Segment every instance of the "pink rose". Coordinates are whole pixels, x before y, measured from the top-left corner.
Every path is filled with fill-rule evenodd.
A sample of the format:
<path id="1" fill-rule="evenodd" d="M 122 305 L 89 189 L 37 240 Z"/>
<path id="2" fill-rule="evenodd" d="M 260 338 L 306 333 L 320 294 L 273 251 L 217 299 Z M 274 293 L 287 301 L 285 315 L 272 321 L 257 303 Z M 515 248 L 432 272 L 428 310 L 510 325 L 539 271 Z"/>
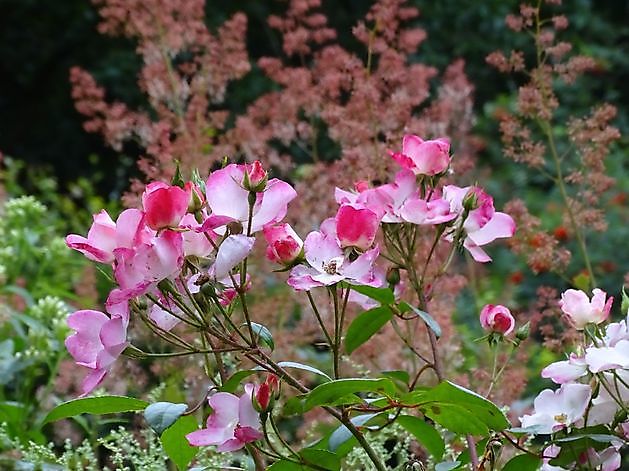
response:
<path id="1" fill-rule="evenodd" d="M 482 308 L 480 315 L 480 322 L 482 327 L 487 331 L 499 333 L 503 335 L 507 335 L 512 332 L 515 326 L 515 320 L 507 307 L 500 305 L 494 305 L 488 304 Z"/>
<path id="2" fill-rule="evenodd" d="M 444 138 L 439 138 L 435 140 L 424 141 L 419 136 L 409 134 L 403 137 L 402 153 L 396 153 L 390 152 L 391 157 L 401 166 L 412 171 L 416 175 L 434 175 L 442 173 L 447 169 L 450 163 L 449 150 L 450 146 L 448 139 Z"/>
<path id="3" fill-rule="evenodd" d="M 593 295 L 590 301 L 586 293 L 579 290 L 569 289 L 562 294 L 559 304 L 562 310 L 576 329 L 583 330 L 588 323 L 600 324 L 608 318 L 613 301 L 613 296 L 606 300 L 607 293 L 597 288 L 593 290 Z"/>

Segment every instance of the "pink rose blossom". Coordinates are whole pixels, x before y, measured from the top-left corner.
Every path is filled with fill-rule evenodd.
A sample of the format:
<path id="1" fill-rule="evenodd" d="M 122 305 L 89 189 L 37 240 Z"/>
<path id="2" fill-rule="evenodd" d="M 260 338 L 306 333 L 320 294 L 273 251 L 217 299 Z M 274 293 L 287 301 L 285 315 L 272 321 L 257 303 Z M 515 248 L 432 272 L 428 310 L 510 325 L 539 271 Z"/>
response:
<path id="1" fill-rule="evenodd" d="M 144 210 L 146 214 L 146 224 L 154 230 L 158 230 L 177 227 L 179 223 L 187 211 L 190 200 L 190 194 L 183 189 L 177 186 L 171 186 L 161 182 L 153 182 L 148 185 L 142 197 L 142 202 Z"/>
<path id="2" fill-rule="evenodd" d="M 591 301 L 585 292 L 578 290 L 570 289 L 564 292 L 559 303 L 562 310 L 572 325 L 578 330 L 583 330 L 588 323 L 600 324 L 608 318 L 613 301 L 613 296 L 606 300 L 607 293 L 597 288 L 593 290 L 593 294 Z"/>
<path id="3" fill-rule="evenodd" d="M 554 391 L 547 389 L 541 392 L 534 401 L 535 414 L 531 415 L 526 415 L 520 418 L 522 427 L 536 427 L 536 433 L 543 434 L 550 434 L 576 423 L 581 423 L 591 396 L 591 388 L 588 384 L 566 383 L 561 386 L 559 390 Z"/>
<path id="4" fill-rule="evenodd" d="M 293 264 L 302 254 L 303 242 L 289 224 L 279 224 L 277 225 L 268 225 L 263 228 L 263 233 L 268 245 L 266 251 L 267 258 L 272 261 L 287 266 Z"/>
<path id="5" fill-rule="evenodd" d="M 253 209 L 251 228 L 248 228 L 249 208 L 249 191 L 242 187 L 242 183 L 246 169 L 244 165 L 231 164 L 222 169 L 214 172 L 207 178 L 206 191 L 207 203 L 214 216 L 224 216 L 242 223 L 246 233 L 253 233 L 262 229 L 265 225 L 281 221 L 286 214 L 288 203 L 297 196 L 294 189 L 286 182 L 276 179 L 269 180 L 264 191 L 257 193 Z"/>
<path id="6" fill-rule="evenodd" d="M 239 397 L 230 393 L 220 392 L 211 396 L 208 401 L 212 411 L 206 422 L 206 428 L 185 435 L 191 446 L 200 446 L 217 445 L 218 452 L 229 452 L 241 449 L 248 443 L 256 441 L 262 438 L 260 417 L 253 406 L 252 399 L 255 389 L 253 384 L 245 384 L 245 394 Z"/>
<path id="7" fill-rule="evenodd" d="M 81 386 L 82 396 L 87 395 L 100 384 L 116 359 L 128 345 L 127 339 L 128 311 L 124 312 L 123 316 L 115 315 L 109 316 L 103 312 L 91 310 L 79 310 L 69 316 L 67 322 L 69 327 L 76 332 L 66 338 L 65 343 L 67 349 L 78 365 L 84 366 L 92 370 L 84 379 Z"/>
<path id="8" fill-rule="evenodd" d="M 136 209 L 127 209 L 119 215 L 115 224 L 104 209 L 92 217 L 94 221 L 88 233 L 87 238 L 72 233 L 65 238 L 67 246 L 84 254 L 88 259 L 102 263 L 110 263 L 114 261 L 114 250 L 118 248 L 132 248 L 139 244 L 147 242 L 155 233 L 146 226 L 144 213 Z"/>
<path id="9" fill-rule="evenodd" d="M 562 384 L 574 381 L 579 378 L 587 374 L 587 364 L 584 357 L 580 357 L 573 353 L 572 353 L 568 360 L 556 362 L 549 365 L 542 370 L 541 375 L 544 378 L 549 378 L 557 384 Z"/>
<path id="10" fill-rule="evenodd" d="M 425 141 L 415 135 L 405 135 L 403 139 L 402 149 L 402 153 L 396 153 L 390 152 L 391 157 L 402 167 L 410 170 L 416 175 L 434 175 L 442 173 L 447 170 L 450 163 L 449 148 L 450 148 L 449 141 L 445 138 Z"/>
<path id="11" fill-rule="evenodd" d="M 482 327 L 487 331 L 499 333 L 503 335 L 507 335 L 512 332 L 515 326 L 515 320 L 508 308 L 501 305 L 492 305 L 490 304 L 483 307 L 480 314 L 480 322 Z"/>
<path id="12" fill-rule="evenodd" d="M 358 205 L 344 204 L 340 206 L 335 219 L 337 236 L 341 248 L 354 247 L 362 251 L 369 249 L 373 244 L 379 225 L 379 219 L 376 213 Z"/>
<path id="13" fill-rule="evenodd" d="M 457 213 L 461 218 L 466 212 L 467 214 L 462 226 L 465 232 L 464 246 L 476 261 L 484 263 L 492 260 L 481 247 L 499 238 L 512 237 L 515 232 L 515 224 L 512 218 L 507 214 L 495 211 L 492 197 L 477 187 L 468 187 L 462 188 L 452 185 L 447 185 L 443 191 L 443 198 L 450 203 L 451 212 Z M 465 210 L 464 201 L 473 203 L 473 209 Z"/>

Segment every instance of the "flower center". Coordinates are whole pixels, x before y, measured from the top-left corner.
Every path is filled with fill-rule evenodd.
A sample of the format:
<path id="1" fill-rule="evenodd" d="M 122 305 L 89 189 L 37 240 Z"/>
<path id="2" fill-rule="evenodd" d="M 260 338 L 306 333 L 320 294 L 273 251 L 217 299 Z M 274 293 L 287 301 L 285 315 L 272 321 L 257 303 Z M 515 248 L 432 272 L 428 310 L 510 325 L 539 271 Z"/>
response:
<path id="1" fill-rule="evenodd" d="M 567 419 L 567 415 L 562 413 L 563 414 L 561 414 L 554 416 L 554 420 L 559 423 L 564 424 L 566 423 Z"/>
<path id="2" fill-rule="evenodd" d="M 337 274 L 337 261 L 333 259 L 326 264 L 325 262 L 323 265 L 323 271 L 328 274 L 332 275 Z"/>

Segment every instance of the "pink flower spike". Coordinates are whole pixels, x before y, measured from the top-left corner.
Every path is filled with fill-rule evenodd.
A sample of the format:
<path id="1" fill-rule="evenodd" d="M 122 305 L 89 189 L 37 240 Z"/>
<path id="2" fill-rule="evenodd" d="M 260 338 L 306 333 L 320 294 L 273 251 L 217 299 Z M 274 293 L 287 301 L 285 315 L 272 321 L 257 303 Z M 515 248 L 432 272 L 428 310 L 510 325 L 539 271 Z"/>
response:
<path id="1" fill-rule="evenodd" d="M 379 219 L 376 213 L 366 208 L 355 205 L 343 204 L 339 209 L 335 218 L 337 237 L 340 244 L 341 248 L 354 247 L 362 251 L 369 249 L 373 244 L 379 225 Z"/>
<path id="2" fill-rule="evenodd" d="M 267 258 L 272 261 L 287 266 L 292 264 L 302 255 L 303 243 L 301 239 L 295 232 L 289 224 L 279 224 L 277 225 L 268 225 L 263 228 L 263 233 L 268 245 L 266 251 Z"/>
<path id="3" fill-rule="evenodd" d="M 480 314 L 480 323 L 484 330 L 491 332 L 495 332 L 503 335 L 507 335 L 512 332 L 515 326 L 515 320 L 508 308 L 501 305 L 492 305 L 490 304 L 483 307 Z"/>
<path id="4" fill-rule="evenodd" d="M 559 305 L 571 324 L 578 330 L 583 330 L 588 323 L 600 324 L 608 318 L 613 301 L 613 297 L 609 297 L 606 302 L 607 293 L 597 288 L 593 290 L 593 295 L 590 301 L 586 293 L 579 290 L 569 289 L 562 294 Z"/>
<path id="5" fill-rule="evenodd" d="M 450 147 L 449 142 L 446 138 L 424 141 L 416 135 L 405 135 L 403 139 L 402 153 L 390 153 L 391 157 L 401 166 L 412 171 L 417 175 L 434 175 L 442 173 L 449 167 L 450 161 L 449 151 Z"/>
<path id="6" fill-rule="evenodd" d="M 155 182 L 148 185 L 142 197 L 143 207 L 146 214 L 146 222 L 148 226 L 155 230 L 177 227 L 182 218 L 187 212 L 190 199 L 190 195 L 182 188 L 175 186 L 165 186 L 160 182 Z"/>

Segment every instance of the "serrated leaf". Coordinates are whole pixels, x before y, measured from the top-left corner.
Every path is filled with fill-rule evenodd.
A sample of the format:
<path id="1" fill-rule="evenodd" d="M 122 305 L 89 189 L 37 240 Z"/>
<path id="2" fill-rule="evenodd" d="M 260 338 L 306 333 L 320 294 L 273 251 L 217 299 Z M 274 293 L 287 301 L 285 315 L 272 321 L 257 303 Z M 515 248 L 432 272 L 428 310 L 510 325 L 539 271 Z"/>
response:
<path id="1" fill-rule="evenodd" d="M 197 423 L 194 417 L 189 415 L 180 417 L 168 428 L 163 432 L 160 438 L 163 450 L 169 458 L 177 467 L 181 471 L 186 470 L 189 464 L 196 455 L 199 449 L 190 445 L 185 437 L 189 433 L 198 429 Z"/>
<path id="2" fill-rule="evenodd" d="M 442 458 L 445 451 L 445 444 L 441 436 L 434 427 L 417 417 L 406 415 L 402 415 L 396 420 L 405 430 L 413 435 L 418 441 L 432 455 L 435 460 L 439 460 Z"/>
<path id="3" fill-rule="evenodd" d="M 415 313 L 419 317 L 423 320 L 427 327 L 431 329 L 434 333 L 437 338 L 440 338 L 442 334 L 441 328 L 437 322 L 430 314 L 411 305 L 405 302 L 401 302 L 399 306 L 403 312 L 411 311 Z"/>
<path id="4" fill-rule="evenodd" d="M 541 463 L 541 459 L 536 456 L 528 454 L 522 454 L 514 457 L 507 462 L 501 471 L 537 471 L 539 468 Z"/>
<path id="5" fill-rule="evenodd" d="M 378 379 L 340 379 L 321 384 L 305 395 L 304 412 L 318 406 L 332 404 L 336 399 L 360 392 L 384 392 L 391 395 L 395 393 L 395 385 L 389 378 L 380 378 Z"/>
<path id="6" fill-rule="evenodd" d="M 151 404 L 145 409 L 144 414 L 145 419 L 151 428 L 159 435 L 160 435 L 169 427 L 174 424 L 187 409 L 187 404 L 178 404 L 167 402 L 156 402 L 158 403 Z"/>
<path id="7" fill-rule="evenodd" d="M 268 328 L 261 324 L 251 322 L 251 326 L 255 336 L 260 340 L 268 347 L 272 350 L 274 350 L 275 346 L 272 334 Z"/>
<path id="8" fill-rule="evenodd" d="M 383 327 L 393 316 L 392 311 L 387 306 L 382 306 L 364 312 L 358 315 L 350 324 L 346 333 L 345 340 L 345 349 L 349 355 L 357 348 L 364 343 Z"/>
<path id="9" fill-rule="evenodd" d="M 377 301 L 383 305 L 393 304 L 395 301 L 395 297 L 393 291 L 389 288 L 379 288 L 361 285 L 350 285 L 351 289 L 372 299 Z"/>
<path id="10" fill-rule="evenodd" d="M 100 396 L 96 397 L 80 398 L 63 403 L 57 406 L 49 412 L 43 420 L 42 425 L 51 422 L 70 417 L 85 413 L 99 415 L 144 410 L 150 403 L 138 399 L 124 396 Z"/>

